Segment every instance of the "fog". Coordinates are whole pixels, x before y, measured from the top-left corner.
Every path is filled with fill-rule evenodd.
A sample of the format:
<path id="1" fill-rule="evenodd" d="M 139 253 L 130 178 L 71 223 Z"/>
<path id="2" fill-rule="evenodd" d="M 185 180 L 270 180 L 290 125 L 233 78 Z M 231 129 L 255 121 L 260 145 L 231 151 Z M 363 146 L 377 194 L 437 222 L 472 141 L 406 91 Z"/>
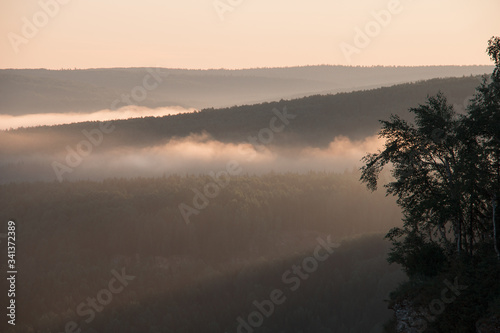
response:
<path id="1" fill-rule="evenodd" d="M 116 110 L 106 109 L 94 112 L 78 113 L 74 112 L 58 113 L 41 113 L 16 116 L 0 114 L 0 130 L 15 129 L 21 127 L 46 126 L 91 121 L 103 121 L 153 116 L 157 117 L 192 112 L 196 110 L 192 108 L 184 108 L 175 106 L 171 107 L 151 108 L 136 106 L 126 106 Z"/>
<path id="2" fill-rule="evenodd" d="M 295 172 L 324 171 L 343 172 L 347 169 L 357 168 L 361 166 L 360 160 L 366 153 L 375 151 L 382 146 L 383 142 L 375 136 L 356 141 L 343 137 L 338 137 L 325 149 L 306 147 L 287 147 L 268 145 L 253 146 L 249 143 L 225 143 L 214 140 L 206 134 L 173 139 L 164 144 L 140 148 L 135 147 L 117 146 L 109 148 L 103 147 L 94 147 L 87 151 L 76 144 L 73 149 L 69 144 L 64 150 L 59 150 L 51 153 L 43 152 L 45 144 L 52 145 L 49 136 L 38 135 L 33 141 L 39 142 L 40 146 L 36 149 L 19 154 L 23 146 L 29 143 L 23 135 L 6 133 L 2 138 L 9 137 L 9 147 L 17 147 L 12 150 L 3 149 L 0 160 L 1 182 L 19 180 L 74 180 L 81 179 L 100 180 L 110 177 L 154 177 L 173 174 L 209 174 L 226 170 L 228 163 L 238 166 L 239 174 L 259 174 L 271 172 Z"/>

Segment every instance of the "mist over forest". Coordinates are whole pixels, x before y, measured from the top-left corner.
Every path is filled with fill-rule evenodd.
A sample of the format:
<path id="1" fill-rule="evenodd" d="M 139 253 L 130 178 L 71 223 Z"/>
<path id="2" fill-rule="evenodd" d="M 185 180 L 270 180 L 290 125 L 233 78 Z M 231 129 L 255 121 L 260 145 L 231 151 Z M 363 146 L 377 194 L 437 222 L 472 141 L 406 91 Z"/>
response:
<path id="1" fill-rule="evenodd" d="M 500 36 L 500 0 L 464 0 L 278 1 L 256 0 L 123 1 L 20 0 L 0 2 L 0 333 L 500 333 Z"/>
<path id="2" fill-rule="evenodd" d="M 488 51 L 496 66 L 449 66 L 383 67 L 314 66 L 231 70 L 198 70 L 155 68 L 72 69 L 0 69 L 0 221 L 8 221 L 7 238 L 15 231 L 18 244 L 15 256 L 21 273 L 0 283 L 2 291 L 17 285 L 15 315 L 8 325 L 0 326 L 2 332 L 48 333 L 52 332 L 247 333 L 295 332 L 300 333 L 358 333 L 457 332 L 490 333 L 500 315 L 498 189 L 500 177 L 498 159 L 499 125 L 500 39 L 491 39 Z M 12 258 L 12 246 L 0 239 L 2 258 Z M 3 309 L 13 304 L 3 298 Z M 434 311 L 436 304 L 446 308 Z"/>
<path id="3" fill-rule="evenodd" d="M 396 113 L 411 121 L 411 116 L 404 111 L 430 96 L 442 90 L 461 113 L 465 111 L 465 106 L 472 97 L 476 87 L 483 78 L 479 75 L 460 78 L 437 79 L 349 93 L 318 95 L 297 99 L 219 109 L 206 109 L 174 115 L 136 118 L 106 122 L 109 133 L 100 132 L 101 122 L 82 122 L 65 125 L 22 128 L 0 132 L 0 138 L 7 144 L 0 147 L 0 182 L 32 180 L 100 180 L 110 177 L 128 177 L 142 176 L 155 177 L 174 174 L 203 174 L 223 168 L 228 161 L 238 161 L 248 174 L 262 174 L 270 171 L 281 172 L 296 172 L 321 171 L 342 172 L 346 170 L 359 169 L 361 159 L 367 152 L 379 149 L 383 142 L 377 138 L 378 120 Z M 274 118 L 278 129 L 274 131 L 268 127 Z"/>

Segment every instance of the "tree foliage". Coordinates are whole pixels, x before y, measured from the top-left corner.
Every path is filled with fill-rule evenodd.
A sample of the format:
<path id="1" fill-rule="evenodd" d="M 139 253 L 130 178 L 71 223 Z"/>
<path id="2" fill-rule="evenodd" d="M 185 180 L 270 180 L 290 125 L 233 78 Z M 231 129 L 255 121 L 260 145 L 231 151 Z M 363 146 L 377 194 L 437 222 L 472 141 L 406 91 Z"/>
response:
<path id="1" fill-rule="evenodd" d="M 500 196 L 500 38 L 494 37 L 489 41 L 487 51 L 496 66 L 489 81 L 485 79 L 468 105 L 466 114 L 457 113 L 442 92 L 428 98 L 425 103 L 409 110 L 415 116 L 412 122 L 406 121 L 397 116 L 391 116 L 389 120 L 383 121 L 380 136 L 386 139 L 384 150 L 364 156 L 361 179 L 372 191 L 377 188 L 380 172 L 387 167 L 392 167 L 393 180 L 385 185 L 387 194 L 396 196 L 403 213 L 403 227 L 391 229 L 387 236 L 392 242 L 393 246 L 388 258 L 389 262 L 401 264 L 411 279 L 432 278 L 452 271 L 459 275 L 472 268 L 477 268 L 492 257 L 498 257 L 491 272 L 498 271 L 500 256 L 499 238 L 500 222 L 498 204 Z M 486 289 L 495 287 L 485 280 L 474 281 Z"/>

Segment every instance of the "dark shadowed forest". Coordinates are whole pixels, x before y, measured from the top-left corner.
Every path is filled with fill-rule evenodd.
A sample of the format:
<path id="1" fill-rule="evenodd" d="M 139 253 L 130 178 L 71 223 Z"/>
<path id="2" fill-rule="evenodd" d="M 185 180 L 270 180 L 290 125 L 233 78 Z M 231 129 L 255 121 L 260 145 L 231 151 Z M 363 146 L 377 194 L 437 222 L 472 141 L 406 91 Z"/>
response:
<path id="1" fill-rule="evenodd" d="M 383 301 L 404 277 L 398 266 L 389 266 L 385 259 L 389 245 L 380 233 L 400 223 L 400 213 L 394 202 L 381 193 L 373 195 L 358 182 L 359 174 L 310 173 L 235 177 L 209 205 L 186 223 L 177 207 L 183 202 L 190 204 L 193 199 L 191 188 L 200 189 L 212 179 L 207 176 L 123 179 L 108 179 L 102 182 L 22 183 L 2 185 L 0 190 L 1 218 L 8 219 L 15 214 L 18 221 L 24 221 L 17 231 L 18 238 L 24 240 L 17 255 L 23 258 L 23 275 L 17 282 L 24 287 L 17 294 L 23 319 L 22 329 L 26 332 L 63 332 L 67 322 L 74 321 L 87 332 L 237 332 L 238 317 L 246 318 L 256 309 L 252 302 L 266 300 L 273 289 L 282 289 L 287 299 L 263 325 L 260 332 L 292 331 L 321 332 L 379 331 L 390 315 Z M 114 269 L 136 277 L 101 313 L 94 309 L 95 319 L 91 316 L 91 305 L 78 306 L 107 286 Z M 312 255 L 319 241 L 330 239 L 337 243 L 325 261 L 310 273 L 300 272 L 283 276 L 285 272 Z"/>

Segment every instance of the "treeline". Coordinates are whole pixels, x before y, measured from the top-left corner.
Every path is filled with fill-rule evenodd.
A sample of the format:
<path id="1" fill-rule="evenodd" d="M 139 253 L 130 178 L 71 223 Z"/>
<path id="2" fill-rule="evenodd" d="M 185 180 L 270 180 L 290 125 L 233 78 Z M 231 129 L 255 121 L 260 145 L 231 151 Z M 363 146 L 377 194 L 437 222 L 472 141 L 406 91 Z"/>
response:
<path id="1" fill-rule="evenodd" d="M 208 176 L 174 176 L 152 179 L 110 179 L 100 182 L 13 183 L 0 186 L 0 220 L 15 219 L 17 224 L 18 264 L 18 324 L 13 332 L 62 332 L 67 322 L 74 321 L 86 332 L 236 332 L 239 316 L 246 319 L 255 309 L 253 302 L 267 300 L 273 289 L 282 288 L 288 301 L 279 306 L 256 332 L 378 332 L 389 315 L 382 302 L 402 278 L 399 268 L 388 266 L 384 261 L 388 244 L 378 235 L 344 242 L 293 292 L 282 278 L 283 273 L 313 254 L 319 239 L 327 240 L 328 236 L 338 242 L 356 235 L 379 232 L 398 223 L 400 216 L 396 204 L 382 194 L 373 196 L 357 182 L 359 174 L 308 173 L 234 177 L 208 205 L 186 223 L 178 208 L 183 203 L 193 206 L 194 189 L 203 190 L 213 179 Z M 113 296 L 113 301 L 86 324 L 89 314 L 82 316 L 78 306 L 108 286 L 113 269 L 135 277 L 122 292 Z"/>

